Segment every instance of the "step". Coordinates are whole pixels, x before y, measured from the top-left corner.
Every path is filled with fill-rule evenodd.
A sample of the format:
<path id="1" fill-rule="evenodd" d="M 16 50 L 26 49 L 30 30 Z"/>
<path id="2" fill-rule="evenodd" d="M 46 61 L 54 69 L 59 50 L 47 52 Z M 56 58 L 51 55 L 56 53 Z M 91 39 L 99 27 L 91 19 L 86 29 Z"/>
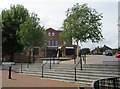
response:
<path id="1" fill-rule="evenodd" d="M 102 74 L 98 73 L 94 73 L 82 72 L 77 72 L 76 71 L 77 75 L 81 75 L 94 76 L 99 76 L 100 78 L 100 76 L 104 77 L 105 76 L 109 76 L 107 77 L 113 76 L 113 77 L 117 75 L 118 74 L 114 74 L 110 73 L 112 74 L 108 73 L 104 74 L 105 73 Z M 74 72 L 66 72 L 60 71 L 56 72 L 52 71 L 45 71 L 45 73 L 53 73 L 57 74 L 55 73 L 60 74 L 67 74 L 68 75 L 69 74 L 74 75 L 76 73 Z"/>
<path id="2" fill-rule="evenodd" d="M 116 72 L 114 69 L 114 72 L 110 70 L 96 70 L 98 69 L 94 70 L 90 70 L 84 69 L 82 71 L 79 69 L 76 70 L 78 72 L 93 72 L 104 73 L 108 73 L 106 72 L 111 73 L 120 73 L 120 71 L 116 70 Z M 76 71 L 74 69 L 68 70 L 70 69 L 58 69 L 54 68 L 56 69 L 52 68 L 51 71 L 61 71 L 68 72 L 72 72 Z"/>
<path id="3" fill-rule="evenodd" d="M 44 79 L 45 78 L 57 79 L 60 80 L 58 79 L 63 80 L 65 80 L 71 82 L 75 82 L 75 78 L 67 77 L 60 76 L 58 77 L 59 76 L 54 76 L 44 75 Z M 93 81 L 95 81 L 95 78 L 94 80 L 90 79 L 84 79 L 80 78 L 82 79 L 77 78 L 77 82 L 82 83 L 88 84 L 92 84 Z M 97 80 L 97 79 L 96 78 L 96 80 Z"/>
<path id="4" fill-rule="evenodd" d="M 103 74 L 97 73 L 99 74 L 90 73 L 86 73 L 80 72 L 82 73 L 77 73 L 78 78 L 79 77 L 84 76 L 87 78 L 91 77 L 94 78 L 100 78 L 103 77 L 101 78 L 106 77 L 108 78 L 109 77 L 114 77 L 118 75 L 112 74 Z M 70 76 L 68 77 L 74 76 L 74 72 L 65 72 L 57 71 L 59 72 L 49 71 L 44 71 L 44 74 L 51 75 L 53 75 L 64 76 L 62 75 L 66 76 Z M 23 73 L 32 74 L 36 74 L 41 75 L 41 71 L 27 71 Z"/>

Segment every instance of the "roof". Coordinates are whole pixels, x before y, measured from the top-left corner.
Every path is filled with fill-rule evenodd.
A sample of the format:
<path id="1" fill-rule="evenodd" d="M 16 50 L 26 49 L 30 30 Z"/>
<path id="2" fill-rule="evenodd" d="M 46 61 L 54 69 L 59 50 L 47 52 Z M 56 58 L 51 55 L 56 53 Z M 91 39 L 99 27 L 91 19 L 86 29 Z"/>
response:
<path id="1" fill-rule="evenodd" d="M 112 50 L 113 49 L 105 45 L 103 46 L 103 50 L 107 50 L 108 49 Z"/>
<path id="2" fill-rule="evenodd" d="M 47 28 L 46 31 L 51 30 L 59 32 L 63 32 L 60 30 L 56 30 L 50 27 L 51 28 Z"/>

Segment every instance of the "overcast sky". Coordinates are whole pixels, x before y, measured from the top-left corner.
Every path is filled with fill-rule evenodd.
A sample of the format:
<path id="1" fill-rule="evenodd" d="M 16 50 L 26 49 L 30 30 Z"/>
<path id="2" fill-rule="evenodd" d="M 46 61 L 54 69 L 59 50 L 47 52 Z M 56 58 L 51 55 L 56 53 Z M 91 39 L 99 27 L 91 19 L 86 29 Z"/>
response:
<path id="1" fill-rule="evenodd" d="M 103 17 L 102 22 L 103 24 L 102 29 L 102 33 L 105 39 L 97 44 L 95 42 L 94 44 L 90 42 L 84 43 L 82 44 L 82 48 L 87 47 L 92 49 L 97 46 L 101 46 L 106 45 L 113 48 L 117 48 L 118 46 L 118 28 L 117 24 L 118 20 L 118 0 L 0 0 L 0 13 L 4 8 L 8 9 L 12 3 L 12 5 L 16 4 L 20 4 L 22 5 L 29 10 L 30 13 L 35 12 L 41 20 L 41 25 L 44 25 L 46 29 L 47 28 L 51 27 L 57 30 L 61 28 L 63 20 L 66 18 L 65 13 L 65 11 L 69 8 L 71 8 L 74 4 L 78 3 L 81 4 L 85 3 L 89 5 L 87 6 L 95 9 L 100 13 L 102 13 Z"/>

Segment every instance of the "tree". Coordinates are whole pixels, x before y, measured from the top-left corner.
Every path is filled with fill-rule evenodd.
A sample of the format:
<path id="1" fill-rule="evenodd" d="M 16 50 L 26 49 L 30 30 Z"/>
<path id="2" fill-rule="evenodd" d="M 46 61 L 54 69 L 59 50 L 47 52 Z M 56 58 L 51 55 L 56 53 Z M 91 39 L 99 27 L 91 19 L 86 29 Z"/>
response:
<path id="1" fill-rule="evenodd" d="M 10 60 L 13 61 L 14 61 L 13 56 L 15 52 L 20 52 L 23 48 L 23 46 L 18 42 L 20 38 L 19 37 L 17 33 L 16 35 L 16 31 L 20 31 L 20 24 L 21 24 L 25 21 L 29 14 L 27 9 L 25 8 L 23 7 L 25 6 L 19 5 L 12 5 L 11 4 L 10 9 L 4 9 L 2 12 L 2 25 L 3 23 L 2 30 L 2 43 L 3 47 L 2 45 L 3 50 L 1 51 L 3 51 L 3 55 L 11 55 L 11 56 Z"/>
<path id="2" fill-rule="evenodd" d="M 86 41 L 91 40 L 93 42 L 98 42 L 103 39 L 103 37 L 101 31 L 101 27 L 102 23 L 100 22 L 102 18 L 102 14 L 101 13 L 99 14 L 95 9 L 89 8 L 86 4 L 80 5 L 78 3 L 76 4 L 71 8 L 68 8 L 67 12 L 66 10 L 66 18 L 63 23 L 62 30 L 63 28 L 63 31 L 61 35 L 61 37 L 64 41 L 68 42 L 69 41 L 73 38 L 77 44 L 77 46 L 79 42 L 88 42 Z"/>
<path id="3" fill-rule="evenodd" d="M 42 47 L 44 45 L 45 41 L 45 36 L 44 27 L 42 27 L 38 24 L 40 24 L 39 20 L 40 20 L 37 16 L 36 14 L 32 13 L 23 24 L 20 25 L 20 32 L 17 33 L 20 35 L 20 43 L 21 43 L 25 46 L 23 47 L 27 47 L 31 49 L 31 63 L 33 60 L 33 51 L 34 47 L 38 46 L 36 47 Z"/>
<path id="4" fill-rule="evenodd" d="M 2 25 L 2 15 L 0 13 L 0 28 Z"/>
<path id="5" fill-rule="evenodd" d="M 80 50 L 81 54 L 84 55 L 89 54 L 90 53 L 90 49 L 88 48 L 84 48 Z"/>
<path id="6" fill-rule="evenodd" d="M 120 47 L 118 47 L 118 51 L 120 51 Z"/>

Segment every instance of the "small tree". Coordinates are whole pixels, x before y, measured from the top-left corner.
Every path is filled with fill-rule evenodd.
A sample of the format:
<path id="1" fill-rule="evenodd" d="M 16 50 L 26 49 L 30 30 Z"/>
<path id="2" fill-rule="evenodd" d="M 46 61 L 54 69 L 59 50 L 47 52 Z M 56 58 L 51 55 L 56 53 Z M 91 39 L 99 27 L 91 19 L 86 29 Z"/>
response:
<path id="1" fill-rule="evenodd" d="M 39 25 L 39 20 L 40 20 L 37 16 L 36 14 L 32 13 L 31 16 L 28 17 L 26 21 L 22 24 L 20 26 L 20 32 L 17 33 L 20 35 L 20 44 L 21 42 L 24 46 L 25 47 L 29 47 L 31 50 L 31 63 L 33 60 L 33 50 L 35 46 L 40 47 L 42 47 L 44 45 L 45 39 L 44 28 Z"/>
<path id="2" fill-rule="evenodd" d="M 89 54 L 90 53 L 90 49 L 88 48 L 84 48 L 80 50 L 81 54 L 84 55 Z"/>
<path id="3" fill-rule="evenodd" d="M 73 38 L 77 44 L 77 46 L 79 42 L 88 42 L 86 41 L 91 40 L 93 42 L 99 42 L 102 38 L 103 40 L 103 37 L 101 33 L 101 27 L 102 23 L 100 22 L 102 17 L 102 15 L 98 13 L 95 9 L 89 8 L 86 4 L 80 5 L 78 3 L 76 4 L 71 8 L 69 8 L 66 12 L 66 18 L 63 23 L 62 30 L 63 28 L 63 31 L 61 35 L 61 37 L 65 42 L 66 40 L 66 42 L 71 40 L 71 38 Z"/>

